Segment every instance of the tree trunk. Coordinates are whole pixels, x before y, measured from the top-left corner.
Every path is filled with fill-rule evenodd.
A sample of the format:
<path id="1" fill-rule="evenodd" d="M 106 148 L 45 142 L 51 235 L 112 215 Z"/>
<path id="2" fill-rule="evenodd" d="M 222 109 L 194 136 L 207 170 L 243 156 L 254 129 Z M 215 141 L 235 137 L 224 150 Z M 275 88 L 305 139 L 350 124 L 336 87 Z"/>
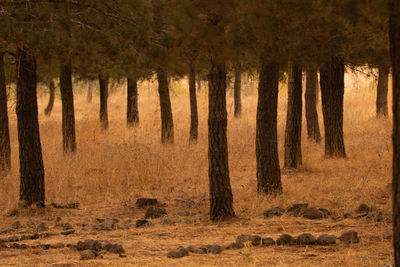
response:
<path id="1" fill-rule="evenodd" d="M 5 78 L 4 61 L 4 53 L 0 53 L 0 172 L 8 172 L 11 168 L 11 151 L 9 131 L 8 115 L 7 102 L 7 91 Z"/>
<path id="2" fill-rule="evenodd" d="M 200 75 L 196 75 L 198 76 L 197 83 L 197 92 L 199 92 L 200 94 L 201 90 L 201 84 L 202 86 L 201 82 Z"/>
<path id="3" fill-rule="evenodd" d="M 320 79 L 323 115 L 325 132 L 325 156 L 330 157 L 346 157 L 343 133 L 343 112 L 344 90 L 344 64 L 342 60 L 336 57 L 331 59 L 331 61 L 323 65 L 320 70 Z"/>
<path id="4" fill-rule="evenodd" d="M 306 118 L 308 138 L 316 142 L 320 144 L 321 138 L 318 119 L 317 104 L 318 80 L 318 73 L 316 69 L 308 69 L 306 75 L 306 87 L 305 98 Z"/>
<path id="5" fill-rule="evenodd" d="M 233 205 L 233 197 L 231 187 L 229 174 L 228 157 L 227 130 L 226 92 L 226 70 L 225 63 L 216 62 L 212 57 L 209 76 L 209 106 L 208 129 L 208 148 L 209 170 L 210 200 L 210 220 L 219 220 L 235 216 Z"/>
<path id="6" fill-rule="evenodd" d="M 38 119 L 37 92 L 36 59 L 26 47 L 17 49 L 17 57 L 18 61 L 16 65 L 17 67 L 17 103 L 16 108 L 19 148 L 20 170 L 20 201 L 25 205 L 30 205 L 35 204 L 43 207 L 45 203 L 44 171 Z"/>
<path id="7" fill-rule="evenodd" d="M 173 118 L 169 90 L 168 79 L 167 75 L 163 69 L 160 66 L 157 70 L 158 88 L 160 101 L 161 119 L 161 143 L 169 143 L 174 144 L 174 137 Z"/>
<path id="8" fill-rule="evenodd" d="M 395 267 L 400 266 L 400 165 L 399 167 L 400 159 L 400 65 L 400 2 L 396 0 L 392 0 L 391 6 L 390 25 L 389 38 L 390 36 L 390 50 L 393 75 L 393 79 L 392 83 L 393 87 L 393 142 L 393 179 L 392 183 L 393 187 L 393 234 L 394 256 Z"/>
<path id="9" fill-rule="evenodd" d="M 278 87 L 279 89 L 279 66 L 277 62 L 267 61 L 262 57 L 258 91 L 258 99 L 256 123 L 256 149 L 257 171 L 257 189 L 260 194 L 274 194 L 282 192 L 281 176 L 278 152 L 277 129 Z"/>
<path id="10" fill-rule="evenodd" d="M 189 80 L 190 105 L 191 119 L 190 131 L 190 135 L 189 142 L 197 142 L 198 136 L 198 111 L 197 107 L 196 90 L 196 77 L 194 68 L 191 63 L 190 67 Z"/>
<path id="11" fill-rule="evenodd" d="M 285 149 L 284 168 L 295 169 L 299 167 L 302 163 L 301 143 L 302 109 L 302 69 L 295 65 L 296 64 L 289 63 L 288 76 L 288 95 L 287 116 L 285 134 Z"/>
<path id="12" fill-rule="evenodd" d="M 60 88 L 62 104 L 62 122 L 63 144 L 63 148 L 64 152 L 68 153 L 75 152 L 76 150 L 75 122 L 74 109 L 74 105 L 73 88 L 72 81 L 71 64 L 69 61 L 68 63 L 60 67 Z"/>
<path id="13" fill-rule="evenodd" d="M 389 68 L 385 67 L 380 67 L 379 70 L 377 90 L 376 111 L 377 117 L 387 117 L 388 113 L 388 100 L 387 102 L 388 94 L 389 73 Z"/>
<path id="14" fill-rule="evenodd" d="M 107 130 L 109 125 L 108 120 L 108 81 L 108 77 L 104 77 L 103 75 L 99 75 L 100 95 L 100 120 L 101 126 L 103 130 Z"/>
<path id="15" fill-rule="evenodd" d="M 139 123 L 138 99 L 138 94 L 137 79 L 133 77 L 128 77 L 127 80 L 127 125 L 128 127 L 137 126 Z"/>
<path id="16" fill-rule="evenodd" d="M 241 96 L 241 81 L 242 83 L 241 75 L 242 75 L 241 71 L 237 68 L 235 70 L 234 93 L 234 116 L 237 118 L 241 116 L 242 109 Z"/>
<path id="17" fill-rule="evenodd" d="M 88 84 L 87 97 L 87 103 L 91 103 L 92 102 L 93 92 L 93 86 L 92 81 L 88 81 L 87 84 Z"/>
<path id="18" fill-rule="evenodd" d="M 50 81 L 49 86 L 49 101 L 47 107 L 45 109 L 45 114 L 46 116 L 50 116 L 54 105 L 55 97 L 55 86 L 53 81 Z"/>

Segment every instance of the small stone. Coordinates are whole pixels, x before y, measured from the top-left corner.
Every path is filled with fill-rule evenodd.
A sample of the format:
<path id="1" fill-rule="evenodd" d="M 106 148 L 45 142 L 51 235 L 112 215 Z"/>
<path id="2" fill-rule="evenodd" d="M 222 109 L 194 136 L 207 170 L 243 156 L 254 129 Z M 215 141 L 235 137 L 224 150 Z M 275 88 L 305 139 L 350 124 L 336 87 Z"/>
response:
<path id="1" fill-rule="evenodd" d="M 68 230 L 73 229 L 72 225 L 69 223 L 66 223 L 62 224 L 62 226 L 64 231 Z"/>
<path id="2" fill-rule="evenodd" d="M 94 227 L 96 229 L 94 230 L 103 231 L 110 231 L 115 229 L 115 224 L 118 223 L 118 219 L 111 218 L 108 218 L 104 219 L 96 219 L 102 221 L 99 225 Z"/>
<path id="3" fill-rule="evenodd" d="M 57 233 L 47 232 L 43 232 L 45 233 L 40 233 L 39 236 L 39 238 L 46 238 L 52 236 L 58 235 Z"/>
<path id="4" fill-rule="evenodd" d="M 275 217 L 279 217 L 282 216 L 285 212 L 285 210 L 283 208 L 279 207 L 275 207 L 273 208 L 272 208 L 265 210 L 263 214 L 264 214 L 264 218 L 271 218 L 277 216 Z"/>
<path id="5" fill-rule="evenodd" d="M 88 249 L 87 250 L 81 251 L 80 254 L 80 260 L 87 260 L 96 259 L 97 255 L 98 254 L 93 251 Z"/>
<path id="6" fill-rule="evenodd" d="M 316 208 L 312 207 L 308 208 L 304 208 L 301 213 L 302 215 L 302 217 L 312 220 L 318 220 L 323 218 L 324 217 L 322 212 Z"/>
<path id="7" fill-rule="evenodd" d="M 293 216 L 298 216 L 300 214 L 301 210 L 308 207 L 308 203 L 301 202 L 297 202 L 292 205 L 287 209 L 287 213 L 288 213 Z"/>
<path id="8" fill-rule="evenodd" d="M 76 202 L 71 202 L 73 203 L 51 203 L 50 205 L 57 209 L 79 209 L 80 203 Z"/>
<path id="9" fill-rule="evenodd" d="M 73 234 L 77 231 L 74 229 L 71 229 L 63 231 L 60 233 L 63 235 L 68 235 Z"/>
<path id="10" fill-rule="evenodd" d="M 213 245 L 211 246 L 207 249 L 207 253 L 216 254 L 220 254 L 222 251 L 222 247 L 218 245 Z"/>
<path id="11" fill-rule="evenodd" d="M 12 236 L 8 237 L 7 243 L 8 242 L 16 242 L 20 241 L 20 238 L 16 236 Z"/>
<path id="12" fill-rule="evenodd" d="M 353 219 L 354 218 L 350 213 L 346 213 L 342 216 L 346 219 Z"/>
<path id="13" fill-rule="evenodd" d="M 343 233 L 339 238 L 343 243 L 348 244 L 355 243 L 359 243 L 360 241 L 359 236 L 358 238 L 358 233 L 354 231 L 350 231 Z"/>
<path id="14" fill-rule="evenodd" d="M 153 219 L 161 217 L 167 214 L 165 208 L 157 207 L 149 207 L 146 212 L 145 217 L 147 219 Z"/>
<path id="15" fill-rule="evenodd" d="M 150 226 L 150 222 L 148 220 L 142 219 L 140 219 L 136 221 L 136 228 L 138 228 Z"/>
<path id="16" fill-rule="evenodd" d="M 120 254 L 124 254 L 125 252 L 124 248 L 119 244 L 113 244 L 109 242 L 107 242 L 103 245 L 103 249 L 111 253 Z"/>
<path id="17" fill-rule="evenodd" d="M 297 244 L 304 245 L 314 245 L 316 243 L 316 239 L 312 234 L 308 233 L 306 233 L 299 235 L 297 238 Z"/>
<path id="18" fill-rule="evenodd" d="M 100 251 L 102 248 L 102 246 L 100 242 L 96 240 L 92 240 L 91 239 L 87 240 L 83 241 L 85 242 L 79 241 L 77 244 L 77 250 L 81 251 L 88 250 Z"/>
<path id="19" fill-rule="evenodd" d="M 278 246 L 279 245 L 296 245 L 297 242 L 295 238 L 294 239 L 291 235 L 285 234 L 282 235 L 278 238 L 276 242 Z"/>
<path id="20" fill-rule="evenodd" d="M 170 258 L 180 258 L 186 256 L 190 255 L 189 254 L 189 252 L 184 248 L 180 246 L 179 248 L 178 246 L 178 248 L 167 253 L 167 257 Z"/>
<path id="21" fill-rule="evenodd" d="M 323 234 L 321 235 L 317 238 L 317 242 L 315 242 L 319 245 L 329 245 L 336 244 L 336 236 L 332 235 Z"/>
<path id="22" fill-rule="evenodd" d="M 20 237 L 20 241 L 27 240 L 35 240 L 39 238 L 40 237 L 39 234 L 35 233 L 36 234 L 28 235 L 23 235 Z"/>
<path id="23" fill-rule="evenodd" d="M 203 247 L 200 248 L 192 246 L 190 246 L 186 248 L 186 250 L 192 253 L 199 254 L 206 254 L 207 252 L 207 248 L 203 248 Z"/>
<path id="24" fill-rule="evenodd" d="M 275 240 L 271 238 L 267 237 L 268 238 L 263 238 L 262 241 L 262 245 L 265 246 L 271 246 L 276 244 Z"/>
<path id="25" fill-rule="evenodd" d="M 145 207 L 157 205 L 158 203 L 157 199 L 153 198 L 139 198 L 138 200 L 137 198 L 136 204 L 139 208 L 143 208 Z"/>
<path id="26" fill-rule="evenodd" d="M 371 209 L 370 208 L 369 206 L 365 204 L 361 204 L 358 208 L 356 212 L 359 213 L 369 213 Z"/>
<path id="27" fill-rule="evenodd" d="M 251 245 L 255 246 L 259 246 L 261 242 L 261 237 L 257 235 L 241 235 L 237 237 L 236 242 L 238 244 L 244 245 L 246 243 L 251 243 Z"/>

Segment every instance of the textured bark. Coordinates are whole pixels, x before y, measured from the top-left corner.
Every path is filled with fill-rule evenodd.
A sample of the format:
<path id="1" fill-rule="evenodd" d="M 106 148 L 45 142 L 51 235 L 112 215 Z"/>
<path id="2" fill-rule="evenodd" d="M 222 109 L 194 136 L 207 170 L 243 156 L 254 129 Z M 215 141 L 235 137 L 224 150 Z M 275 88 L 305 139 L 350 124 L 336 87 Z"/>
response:
<path id="1" fill-rule="evenodd" d="M 88 81 L 87 84 L 88 84 L 87 97 L 87 103 L 91 103 L 92 102 L 93 94 L 93 85 L 92 81 Z"/>
<path id="2" fill-rule="evenodd" d="M 241 116 L 242 109 L 241 96 L 241 83 L 242 81 L 241 76 L 242 74 L 240 70 L 236 68 L 235 71 L 234 91 L 234 116 L 237 118 Z"/>
<path id="3" fill-rule="evenodd" d="M 30 50 L 25 47 L 17 49 L 17 103 L 16 107 L 18 135 L 20 168 L 20 200 L 25 205 L 30 205 L 35 204 L 40 206 L 44 206 L 45 200 L 44 170 L 38 120 L 37 91 L 36 61 Z"/>
<path id="4" fill-rule="evenodd" d="M 62 124 L 63 144 L 63 148 L 64 152 L 69 153 L 76 151 L 76 144 L 75 125 L 74 106 L 73 87 L 72 82 L 71 63 L 67 61 L 67 64 L 60 66 L 60 88 L 62 104 Z"/>
<path id="5" fill-rule="evenodd" d="M 210 220 L 219 220 L 229 218 L 235 216 L 233 205 L 233 197 L 231 187 L 229 174 L 228 157 L 227 130 L 226 92 L 226 68 L 224 63 L 217 62 L 212 58 L 209 75 L 209 106 L 208 129 L 208 148 L 209 170 L 210 200 Z"/>
<path id="6" fill-rule="evenodd" d="M 256 149 L 257 171 L 257 189 L 260 194 L 274 194 L 282 192 L 281 176 L 278 152 L 277 129 L 278 87 L 279 89 L 279 65 L 275 62 L 267 61 L 262 58 L 259 82 L 258 91 L 258 99 L 256 123 Z"/>
<path id="7" fill-rule="evenodd" d="M 294 64 L 290 63 L 288 71 L 288 95 L 287 116 L 285 134 L 285 147 L 284 168 L 295 169 L 299 167 L 302 163 L 301 143 L 302 109 L 302 71 L 299 67 Z"/>
<path id="8" fill-rule="evenodd" d="M 388 95 L 389 71 L 389 68 L 385 67 L 380 67 L 379 70 L 378 81 L 377 90 L 376 111 L 377 118 L 378 117 L 387 117 L 388 113 L 388 99 L 387 101 Z"/>
<path id="9" fill-rule="evenodd" d="M 201 85 L 202 85 L 200 77 L 200 75 L 198 75 L 197 84 L 197 92 L 201 92 L 201 87 L 202 89 Z"/>
<path id="10" fill-rule="evenodd" d="M 107 130 L 109 125 L 108 118 L 108 87 L 109 81 L 108 77 L 105 77 L 102 75 L 99 76 L 100 94 L 100 120 L 101 126 L 103 130 Z"/>
<path id="11" fill-rule="evenodd" d="M 308 69 L 306 75 L 306 85 L 305 100 L 306 118 L 308 138 L 316 142 L 316 143 L 320 143 L 321 139 L 319 124 L 318 120 L 317 103 L 318 81 L 318 73 L 316 69 Z"/>
<path id="12" fill-rule="evenodd" d="M 392 0 L 391 6 L 390 25 L 389 38 L 390 36 L 390 47 L 393 77 L 393 136 L 392 134 L 393 142 L 393 179 L 392 183 L 393 187 L 393 235 L 394 255 L 395 267 L 400 266 L 400 165 L 400 100 L 400 36 L 400 2 L 397 0 Z"/>
<path id="13" fill-rule="evenodd" d="M 133 77 L 128 77 L 127 80 L 127 127 L 136 126 L 139 124 L 139 120 L 138 99 L 138 94 L 137 79 Z"/>
<path id="14" fill-rule="evenodd" d="M 45 114 L 46 116 L 50 116 L 54 105 L 55 97 L 55 86 L 53 81 L 52 80 L 49 84 L 49 101 L 47 107 L 45 109 Z"/>
<path id="15" fill-rule="evenodd" d="M 336 57 L 331 59 L 331 61 L 324 64 L 320 70 L 320 79 L 322 103 L 325 133 L 325 156 L 330 157 L 346 157 L 343 133 L 343 112 L 344 90 L 344 65 L 342 60 Z"/>
<path id="16" fill-rule="evenodd" d="M 158 87 L 160 103 L 161 117 L 161 143 L 169 143 L 174 144 L 174 137 L 173 118 L 171 104 L 169 91 L 168 78 L 166 72 L 162 68 L 158 68 L 157 71 Z"/>
<path id="17" fill-rule="evenodd" d="M 196 86 L 196 77 L 194 68 L 191 64 L 190 68 L 189 79 L 190 107 L 191 117 L 190 131 L 190 135 L 189 142 L 196 142 L 198 138 L 198 111 L 197 107 Z"/>
<path id="18" fill-rule="evenodd" d="M 8 113 L 7 104 L 7 91 L 5 78 L 4 61 L 4 53 L 0 53 L 0 172 L 8 172 L 11 168 L 11 151 L 9 131 Z"/>

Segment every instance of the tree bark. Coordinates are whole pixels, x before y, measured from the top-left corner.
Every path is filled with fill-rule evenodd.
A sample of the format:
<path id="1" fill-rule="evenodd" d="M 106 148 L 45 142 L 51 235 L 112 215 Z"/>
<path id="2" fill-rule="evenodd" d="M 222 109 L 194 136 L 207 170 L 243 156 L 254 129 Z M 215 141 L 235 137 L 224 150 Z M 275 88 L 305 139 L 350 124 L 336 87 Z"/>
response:
<path id="1" fill-rule="evenodd" d="M 396 0 L 392 0 L 391 4 L 390 25 L 389 35 L 390 39 L 390 50 L 393 75 L 393 79 L 392 83 L 393 87 L 393 136 L 392 134 L 393 142 L 393 179 L 392 183 L 393 187 L 393 235 L 394 257 L 395 265 L 396 267 L 400 266 L 400 165 L 399 167 L 400 159 L 400 65 L 399 67 L 400 59 L 400 2 Z"/>
<path id="2" fill-rule="evenodd" d="M 47 107 L 45 109 L 45 114 L 46 116 L 50 116 L 54 105 L 55 97 L 55 86 L 53 81 L 50 81 L 49 86 L 49 101 Z"/>
<path id="3" fill-rule="evenodd" d="M 226 69 L 225 64 L 217 61 L 211 57 L 211 63 L 209 75 L 209 105 L 208 128 L 208 148 L 209 170 L 210 200 L 210 219 L 214 221 L 234 217 L 235 213 L 233 207 L 233 197 L 231 187 L 229 174 L 228 157 L 227 130 L 226 92 Z"/>
<path id="4" fill-rule="evenodd" d="M 342 158 L 346 157 L 343 133 L 343 112 L 344 90 L 344 64 L 342 59 L 335 57 L 321 67 L 320 72 L 320 79 L 322 103 L 325 133 L 325 156 Z"/>
<path id="5" fill-rule="evenodd" d="M 21 47 L 17 49 L 17 90 L 17 103 L 16 108 L 19 148 L 20 170 L 20 201 L 25 205 L 30 205 L 35 204 L 44 207 L 45 201 L 44 171 L 38 119 L 37 91 L 36 61 L 35 57 L 29 49 L 25 47 Z"/>
<path id="6" fill-rule="evenodd" d="M 189 81 L 190 104 L 191 120 L 190 131 L 190 135 L 189 142 L 197 142 L 198 136 L 198 111 L 197 107 L 196 86 L 196 77 L 194 68 L 192 64 L 190 64 Z"/>
<path id="7" fill-rule="evenodd" d="M 242 80 L 241 77 L 242 73 L 238 68 L 235 68 L 235 72 L 234 91 L 234 116 L 237 118 L 241 116 L 242 109 L 241 96 L 241 84 Z"/>
<path id="8" fill-rule="evenodd" d="M 174 144 L 174 137 L 173 118 L 171 104 L 169 91 L 168 78 L 166 73 L 160 66 L 157 70 L 158 88 L 160 101 L 161 119 L 161 140 L 162 144 L 167 143 Z"/>
<path id="9" fill-rule="evenodd" d="M 8 113 L 7 104 L 7 91 L 5 78 L 4 61 L 4 53 L 0 53 L 0 172 L 8 172 L 11 168 L 11 151 L 9 131 Z"/>
<path id="10" fill-rule="evenodd" d="M 197 92 L 201 93 L 199 92 L 201 92 L 201 87 L 202 83 L 201 82 L 200 75 L 197 75 L 198 79 L 197 77 Z"/>
<path id="11" fill-rule="evenodd" d="M 91 103 L 92 102 L 93 94 L 93 86 L 92 81 L 88 81 L 87 84 L 88 84 L 87 97 L 87 103 Z"/>
<path id="12" fill-rule="evenodd" d="M 138 99 L 138 94 L 137 79 L 133 77 L 128 77 L 127 80 L 127 126 L 130 127 L 136 126 L 139 124 L 139 120 Z"/>
<path id="13" fill-rule="evenodd" d="M 108 84 L 109 82 L 108 77 L 104 77 L 103 75 L 99 75 L 100 95 L 100 122 L 102 130 L 107 130 L 109 126 L 108 117 Z"/>
<path id="14" fill-rule="evenodd" d="M 258 193 L 267 195 L 281 193 L 282 191 L 281 175 L 278 152 L 277 129 L 278 87 L 279 89 L 279 67 L 278 63 L 261 58 L 261 65 L 258 90 L 258 100 L 256 122 L 256 149 L 257 171 L 257 187 Z"/>
<path id="15" fill-rule="evenodd" d="M 385 67 L 380 67 L 379 70 L 378 79 L 377 92 L 376 109 L 376 113 L 377 117 L 387 117 L 388 113 L 388 100 L 387 102 L 388 94 L 389 73 L 389 68 Z"/>
<path id="16" fill-rule="evenodd" d="M 308 69 L 306 73 L 306 87 L 305 98 L 306 118 L 308 138 L 316 142 L 316 143 L 320 143 L 321 139 L 319 124 L 318 120 L 317 103 L 318 81 L 318 73 L 316 69 Z"/>
<path id="17" fill-rule="evenodd" d="M 63 149 L 65 153 L 71 153 L 76 151 L 76 144 L 75 125 L 74 106 L 73 87 L 72 82 L 71 63 L 68 61 L 66 65 L 61 65 L 60 70 L 60 88 L 62 104 L 62 122 L 63 144 Z"/>
<path id="18" fill-rule="evenodd" d="M 288 95 L 287 116 L 285 134 L 285 149 L 284 168 L 295 169 L 299 167 L 302 163 L 301 143 L 302 109 L 302 70 L 296 64 L 289 63 L 288 76 Z"/>

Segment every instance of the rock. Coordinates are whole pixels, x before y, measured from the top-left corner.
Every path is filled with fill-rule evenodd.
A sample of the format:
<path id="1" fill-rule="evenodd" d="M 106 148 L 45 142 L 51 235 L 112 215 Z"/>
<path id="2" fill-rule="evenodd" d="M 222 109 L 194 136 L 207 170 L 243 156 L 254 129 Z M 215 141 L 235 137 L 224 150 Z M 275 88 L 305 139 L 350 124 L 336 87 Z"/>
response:
<path id="1" fill-rule="evenodd" d="M 207 249 L 207 253 L 216 254 L 220 254 L 222 251 L 222 247 L 218 245 L 212 245 Z"/>
<path id="2" fill-rule="evenodd" d="M 278 238 L 276 242 L 278 246 L 279 245 L 296 245 L 297 242 L 296 239 L 291 236 L 287 234 L 284 234 L 282 235 Z"/>
<path id="3" fill-rule="evenodd" d="M 262 245 L 265 246 L 271 246 L 276 244 L 275 240 L 271 238 L 267 237 L 268 238 L 263 238 L 262 241 Z"/>
<path id="4" fill-rule="evenodd" d="M 70 249 L 77 250 L 78 248 L 77 249 L 77 245 L 73 244 L 70 244 L 70 243 L 65 246 Z"/>
<path id="5" fill-rule="evenodd" d="M 53 236 L 58 235 L 58 233 L 46 232 L 42 233 L 40 233 L 39 236 L 39 238 L 45 238 Z"/>
<path id="6" fill-rule="evenodd" d="M 299 235 L 297 238 L 297 244 L 304 245 L 314 245 L 316 243 L 316 239 L 312 234 L 308 233 L 306 233 Z"/>
<path id="7" fill-rule="evenodd" d="M 99 221 L 103 221 L 100 224 L 94 227 L 96 229 L 94 230 L 103 231 L 110 231 L 115 229 L 115 224 L 118 223 L 118 219 L 111 218 L 107 218 L 105 219 L 96 219 Z"/>
<path id="8" fill-rule="evenodd" d="M 14 244 L 11 244 L 10 243 L 9 248 L 20 249 L 26 249 L 29 247 L 25 244 L 12 243 Z"/>
<path id="9" fill-rule="evenodd" d="M 50 229 L 44 224 L 46 223 L 40 222 L 36 225 L 36 229 L 39 233 L 40 232 L 48 231 Z"/>
<path id="10" fill-rule="evenodd" d="M 113 244 L 109 242 L 107 242 L 103 245 L 103 249 L 111 253 L 120 254 L 124 254 L 125 252 L 124 248 L 119 244 Z"/>
<path id="11" fill-rule="evenodd" d="M 322 212 L 316 208 L 312 207 L 308 208 L 304 208 L 301 212 L 302 217 L 313 220 L 318 220 L 323 218 L 324 216 Z"/>
<path id="12" fill-rule="evenodd" d="M 35 233 L 36 234 L 28 235 L 22 235 L 19 239 L 19 241 L 28 240 L 35 240 L 39 238 L 40 236 L 39 234 Z"/>
<path id="13" fill-rule="evenodd" d="M 288 213 L 293 216 L 298 216 L 300 214 L 301 210 L 308 207 L 308 203 L 301 202 L 297 202 L 292 205 L 287 209 L 287 213 Z"/>
<path id="14" fill-rule="evenodd" d="M 371 209 L 370 208 L 369 206 L 365 204 L 361 204 L 358 208 L 356 212 L 359 213 L 369 213 Z"/>
<path id="15" fill-rule="evenodd" d="M 348 244 L 355 243 L 359 243 L 360 241 L 359 236 L 358 238 L 358 233 L 354 231 L 350 231 L 343 233 L 339 238 L 343 243 Z"/>
<path id="16" fill-rule="evenodd" d="M 148 208 L 146 212 L 145 217 L 147 219 L 151 218 L 152 219 L 158 218 L 163 216 L 167 214 L 166 210 L 164 208 L 158 207 L 154 207 L 152 206 Z"/>
<path id="17" fill-rule="evenodd" d="M 51 245 L 49 244 L 40 244 L 39 247 L 44 250 L 47 250 L 51 248 Z"/>
<path id="18" fill-rule="evenodd" d="M 317 209 L 322 212 L 324 217 L 327 217 L 332 215 L 332 214 L 328 209 L 322 208 Z"/>
<path id="19" fill-rule="evenodd" d="M 317 239 L 316 243 L 319 245 L 329 245 L 336 244 L 336 236 L 332 235 L 325 234 L 321 234 Z"/>
<path id="20" fill-rule="evenodd" d="M 62 226 L 64 231 L 68 230 L 73 229 L 72 225 L 69 223 L 66 223 L 62 224 Z"/>
<path id="21" fill-rule="evenodd" d="M 61 209 L 79 209 L 80 204 L 77 202 L 73 202 L 71 203 L 51 203 L 50 205 L 54 207 L 54 208 Z"/>
<path id="22" fill-rule="evenodd" d="M 237 237 L 236 242 L 237 244 L 242 245 L 244 246 L 246 242 L 247 243 L 251 243 L 251 245 L 255 246 L 259 246 L 261 242 L 261 237 L 257 235 L 241 235 Z"/>
<path id="23" fill-rule="evenodd" d="M 138 228 L 150 226 L 150 222 L 148 220 L 142 219 L 140 219 L 136 221 L 136 228 Z"/>
<path id="24" fill-rule="evenodd" d="M 80 260 L 87 260 L 96 259 L 97 255 L 98 254 L 94 251 L 87 249 L 88 250 L 84 250 L 80 252 Z"/>
<path id="25" fill-rule="evenodd" d="M 65 244 L 63 243 L 57 243 L 53 245 L 51 245 L 52 250 L 53 249 L 60 249 L 65 248 Z"/>
<path id="26" fill-rule="evenodd" d="M 63 231 L 60 233 L 63 235 L 67 235 L 74 234 L 76 232 L 75 229 L 71 229 Z"/>
<path id="27" fill-rule="evenodd" d="M 102 249 L 102 245 L 99 241 L 90 239 L 88 240 L 83 241 L 85 242 L 80 241 L 79 240 L 76 246 L 76 247 L 78 251 L 90 250 L 99 251 Z"/>
<path id="28" fill-rule="evenodd" d="M 385 231 L 382 235 L 383 239 L 387 239 L 386 240 L 394 238 L 393 237 L 393 231 L 391 230 L 387 231 Z"/>
<path id="29" fill-rule="evenodd" d="M 189 252 L 184 248 L 180 246 L 179 248 L 178 246 L 178 248 L 167 253 L 167 257 L 170 258 L 180 258 L 186 256 L 190 255 L 189 254 Z"/>
<path id="30" fill-rule="evenodd" d="M 16 242 L 20 241 L 20 238 L 17 236 L 10 236 L 9 238 L 8 236 L 7 242 Z"/>
<path id="31" fill-rule="evenodd" d="M 136 204 L 139 208 L 143 208 L 145 207 L 157 205 L 158 203 L 157 199 L 153 198 L 139 198 L 138 200 L 137 198 Z"/>
<path id="32" fill-rule="evenodd" d="M 186 248 L 186 250 L 192 253 L 199 254 L 206 254 L 207 252 L 207 248 L 201 247 L 202 248 L 193 247 L 195 246 L 190 246 Z"/>
<path id="33" fill-rule="evenodd" d="M 343 217 L 346 219 L 353 219 L 354 217 L 349 213 L 345 213 Z"/>
<path id="34" fill-rule="evenodd" d="M 244 246 L 243 244 L 239 244 L 235 242 L 232 242 L 232 243 L 226 246 L 225 247 L 226 250 L 235 249 L 240 249 L 244 247 Z"/>
<path id="35" fill-rule="evenodd" d="M 271 218 L 277 216 L 275 217 L 279 217 L 282 216 L 285 212 L 285 210 L 283 208 L 279 207 L 275 207 L 273 208 L 269 208 L 271 209 L 264 210 L 263 215 L 264 213 L 264 218 Z"/>

